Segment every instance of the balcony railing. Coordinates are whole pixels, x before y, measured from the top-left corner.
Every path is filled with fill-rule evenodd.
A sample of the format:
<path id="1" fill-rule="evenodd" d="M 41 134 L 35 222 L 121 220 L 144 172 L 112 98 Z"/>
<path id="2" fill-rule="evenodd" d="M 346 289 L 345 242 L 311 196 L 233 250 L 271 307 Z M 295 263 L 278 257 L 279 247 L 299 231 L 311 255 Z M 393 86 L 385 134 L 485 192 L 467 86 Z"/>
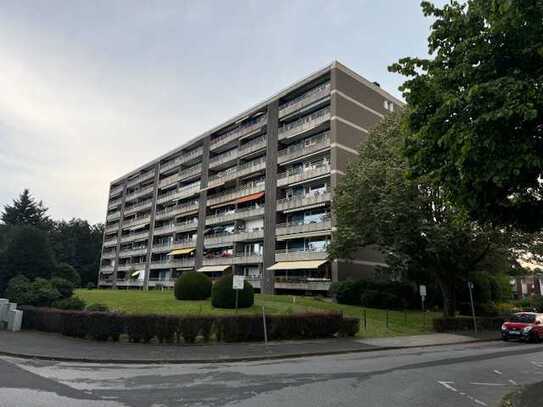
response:
<path id="1" fill-rule="evenodd" d="M 278 139 L 281 140 L 286 138 L 290 138 L 296 135 L 304 132 L 316 127 L 329 120 L 330 120 L 330 109 L 331 108 L 327 107 L 316 112 L 290 123 L 283 126 L 279 128 L 279 132 Z"/>
<path id="2" fill-rule="evenodd" d="M 135 212 L 149 208 L 152 204 L 152 199 L 148 199 L 148 200 L 138 203 L 129 207 L 125 207 L 124 212 L 124 216 L 126 216 Z"/>
<path id="3" fill-rule="evenodd" d="M 324 260 L 328 258 L 328 254 L 326 250 L 319 251 L 315 250 L 299 250 L 285 249 L 283 250 L 276 250 L 275 255 L 276 261 L 289 261 L 312 260 Z"/>
<path id="4" fill-rule="evenodd" d="M 114 269 L 112 265 L 104 266 L 103 264 L 100 268 L 100 272 L 110 272 L 114 271 Z"/>
<path id="5" fill-rule="evenodd" d="M 206 217 L 206 225 L 210 225 L 220 223 L 232 221 L 239 219 L 246 219 L 252 217 L 264 216 L 264 207 L 259 207 L 257 208 L 251 208 L 239 209 L 234 212 L 217 215 L 210 216 Z"/>
<path id="6" fill-rule="evenodd" d="M 267 142 L 266 136 L 260 136 L 241 146 L 240 147 L 239 152 L 239 156 L 241 156 L 252 153 L 266 146 L 266 140 Z"/>
<path id="7" fill-rule="evenodd" d="M 125 200 L 126 201 L 130 201 L 139 197 L 152 193 L 154 189 L 153 185 L 141 189 L 133 192 L 126 195 Z"/>
<path id="8" fill-rule="evenodd" d="M 120 225 L 118 221 L 117 223 L 105 227 L 105 231 L 106 235 L 108 233 L 114 232 L 118 230 Z"/>
<path id="9" fill-rule="evenodd" d="M 277 201 L 277 210 L 281 211 L 286 210 L 318 204 L 328 202 L 331 200 L 331 193 L 327 191 L 324 192 L 309 194 L 298 196 L 297 195 L 289 198 L 285 198 Z"/>
<path id="10" fill-rule="evenodd" d="M 135 178 L 128 180 L 127 185 L 128 187 L 132 186 L 149 179 L 154 177 L 154 171 L 149 171 Z"/>
<path id="11" fill-rule="evenodd" d="M 193 211 L 198 209 L 199 205 L 199 201 L 194 201 L 192 202 L 178 205 L 156 212 L 155 217 L 156 220 L 172 217 L 183 213 Z"/>
<path id="12" fill-rule="evenodd" d="M 128 235 L 122 236 L 121 237 L 120 241 L 123 242 L 127 242 L 139 239 L 147 238 L 149 235 L 149 231 L 147 230 L 142 232 L 136 233 L 132 233 Z"/>
<path id="13" fill-rule="evenodd" d="M 102 253 L 102 258 L 105 259 L 110 259 L 115 258 L 116 254 L 115 250 L 111 250 L 113 251 L 107 251 Z"/>
<path id="14" fill-rule="evenodd" d="M 215 205 L 221 203 L 236 199 L 253 193 L 260 192 L 264 191 L 265 187 L 264 182 L 256 184 L 251 184 L 251 186 L 245 186 L 235 191 L 223 194 L 217 194 L 210 197 L 207 202 L 209 206 Z"/>
<path id="15" fill-rule="evenodd" d="M 185 239 L 183 240 L 178 240 L 171 243 L 158 244 L 154 244 L 152 248 L 153 253 L 154 252 L 160 252 L 169 251 L 177 249 L 195 247 L 196 245 L 196 239 Z"/>
<path id="16" fill-rule="evenodd" d="M 120 198 L 113 200 L 109 202 L 108 207 L 109 210 L 120 206 L 122 202 L 122 199 Z"/>
<path id="17" fill-rule="evenodd" d="M 196 229 L 198 226 L 198 220 L 192 220 L 187 221 L 173 224 L 169 224 L 159 227 L 155 227 L 154 232 L 155 235 L 167 233 L 181 232 L 183 231 Z"/>
<path id="18" fill-rule="evenodd" d="M 108 221 L 112 221 L 120 218 L 120 210 L 118 210 L 106 216 L 106 220 Z"/>
<path id="19" fill-rule="evenodd" d="M 146 263 L 144 262 L 129 262 L 131 263 L 119 264 L 117 271 L 129 271 L 133 269 L 136 270 L 140 270 L 144 268 L 145 268 Z"/>
<path id="20" fill-rule="evenodd" d="M 287 161 L 295 159 L 299 157 L 305 156 L 330 146 L 330 139 L 329 134 L 327 131 L 318 141 L 313 144 L 309 145 L 305 145 L 303 142 L 295 144 L 278 152 L 278 163 L 280 164 Z"/>
<path id="21" fill-rule="evenodd" d="M 287 235 L 301 233 L 314 232 L 312 231 L 331 230 L 331 222 L 329 219 L 321 222 L 315 223 L 299 224 L 291 223 L 287 223 L 277 224 L 276 229 L 276 235 Z"/>
<path id="22" fill-rule="evenodd" d="M 185 153 L 178 157 L 161 165 L 160 170 L 161 173 L 173 168 L 179 165 L 189 161 L 198 157 L 202 155 L 203 149 L 200 147 Z"/>
<path id="23" fill-rule="evenodd" d="M 317 168 L 296 171 L 294 172 L 284 172 L 278 175 L 278 180 L 277 182 L 278 186 L 283 186 L 302 181 L 308 180 L 317 177 L 325 175 L 330 173 L 330 165 L 324 165 Z"/>
<path id="24" fill-rule="evenodd" d="M 212 140 L 210 144 L 210 149 L 214 149 L 219 147 L 239 138 L 256 130 L 262 127 L 267 121 L 267 115 L 263 115 L 254 121 L 244 124 L 243 124 Z"/>
<path id="25" fill-rule="evenodd" d="M 134 219 L 130 220 L 124 220 L 123 218 L 123 225 L 122 223 L 123 228 L 127 227 L 131 227 L 139 225 L 144 225 L 150 222 L 150 215 L 149 215 L 142 217 L 138 217 Z"/>
<path id="26" fill-rule="evenodd" d="M 176 199 L 181 199 L 199 193 L 200 189 L 200 182 L 198 185 L 185 187 L 173 190 L 158 196 L 157 203 L 161 203 Z"/>
<path id="27" fill-rule="evenodd" d="M 145 255 L 147 252 L 147 247 L 137 247 L 139 248 L 135 248 L 120 250 L 119 255 L 119 257 L 133 256 L 140 255 Z"/>
<path id="28" fill-rule="evenodd" d="M 249 231 L 241 231 L 237 232 L 234 236 L 234 241 L 236 242 L 248 240 L 261 239 L 263 238 L 263 228 L 261 229 Z"/>
<path id="29" fill-rule="evenodd" d="M 220 256 L 216 257 L 205 257 L 201 260 L 204 266 L 219 265 L 230 265 L 234 264 L 234 256 Z"/>
<path id="30" fill-rule="evenodd" d="M 106 240 L 104 240 L 103 245 L 105 247 L 112 247 L 117 245 L 118 241 L 118 239 L 116 235 L 114 238 Z"/>
<path id="31" fill-rule="evenodd" d="M 202 172 L 202 168 L 201 164 L 197 164 L 182 171 L 166 178 L 162 179 L 159 184 L 160 188 L 165 186 L 170 185 L 178 181 L 180 181 L 191 176 L 197 175 Z"/>
<path id="32" fill-rule="evenodd" d="M 123 185 L 120 185 L 111 189 L 110 190 L 110 197 L 122 192 L 123 190 Z"/>
<path id="33" fill-rule="evenodd" d="M 318 86 L 301 95 L 296 98 L 289 101 L 279 107 L 279 117 L 282 117 L 286 115 L 294 112 L 313 103 L 330 95 L 330 88 L 331 90 L 330 82 L 326 83 Z"/>
<path id="34" fill-rule="evenodd" d="M 212 176 L 208 182 L 208 186 L 211 187 L 224 183 L 230 180 L 245 176 L 260 170 L 265 169 L 266 165 L 266 157 L 261 157 L 261 158 L 245 163 L 237 167 L 236 169 L 225 174 Z"/>
<path id="35" fill-rule="evenodd" d="M 194 267 L 195 263 L 193 257 L 188 259 L 165 259 L 161 260 L 151 261 L 150 266 L 151 269 L 170 268 L 193 267 Z"/>
<path id="36" fill-rule="evenodd" d="M 205 238 L 204 244 L 209 246 L 218 245 L 223 245 L 230 244 L 236 242 L 248 240 L 263 239 L 263 228 L 258 230 L 246 231 L 239 231 L 232 233 L 224 232 L 207 236 Z"/>
<path id="37" fill-rule="evenodd" d="M 209 166 L 210 168 L 218 166 L 233 160 L 237 159 L 239 155 L 239 150 L 235 149 L 234 149 L 224 153 L 211 158 L 209 161 Z"/>

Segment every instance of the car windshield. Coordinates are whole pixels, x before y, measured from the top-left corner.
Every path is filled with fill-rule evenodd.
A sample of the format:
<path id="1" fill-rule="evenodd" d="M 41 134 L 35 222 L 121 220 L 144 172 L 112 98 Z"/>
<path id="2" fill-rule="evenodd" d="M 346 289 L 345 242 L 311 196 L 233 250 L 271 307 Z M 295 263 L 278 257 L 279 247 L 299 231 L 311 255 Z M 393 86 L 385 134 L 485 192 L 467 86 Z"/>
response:
<path id="1" fill-rule="evenodd" d="M 535 315 L 529 314 L 519 314 L 512 316 L 511 321 L 512 322 L 531 323 L 535 322 Z"/>

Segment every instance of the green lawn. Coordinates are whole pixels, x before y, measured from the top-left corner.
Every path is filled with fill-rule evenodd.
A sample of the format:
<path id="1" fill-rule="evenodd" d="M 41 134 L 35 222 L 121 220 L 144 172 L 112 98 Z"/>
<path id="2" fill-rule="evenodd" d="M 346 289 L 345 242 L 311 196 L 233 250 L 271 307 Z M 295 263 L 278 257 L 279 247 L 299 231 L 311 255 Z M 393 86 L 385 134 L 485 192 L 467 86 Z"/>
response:
<path id="1" fill-rule="evenodd" d="M 412 335 L 431 332 L 432 319 L 442 314 L 436 313 L 427 313 L 425 322 L 423 312 L 415 311 L 390 311 L 388 329 L 386 325 L 386 311 L 332 303 L 328 300 L 297 296 L 283 295 L 268 295 L 256 294 L 254 306 L 248 309 L 241 309 L 236 312 L 240 314 L 248 314 L 261 313 L 263 305 L 267 314 L 284 314 L 324 310 L 331 310 L 342 311 L 344 315 L 356 317 L 361 319 L 361 328 L 358 335 L 370 337 L 408 335 Z M 235 313 L 235 310 L 213 308 L 208 300 L 204 301 L 179 301 L 174 298 L 172 291 L 163 291 L 153 290 L 148 292 L 133 290 L 89 290 L 81 289 L 76 291 L 76 295 L 88 304 L 99 303 L 107 305 L 111 310 L 115 310 L 125 313 L 134 313 L 143 314 L 147 313 L 196 315 L 200 314 L 211 315 L 227 315 Z M 364 313 L 366 317 L 366 328 L 364 328 Z"/>

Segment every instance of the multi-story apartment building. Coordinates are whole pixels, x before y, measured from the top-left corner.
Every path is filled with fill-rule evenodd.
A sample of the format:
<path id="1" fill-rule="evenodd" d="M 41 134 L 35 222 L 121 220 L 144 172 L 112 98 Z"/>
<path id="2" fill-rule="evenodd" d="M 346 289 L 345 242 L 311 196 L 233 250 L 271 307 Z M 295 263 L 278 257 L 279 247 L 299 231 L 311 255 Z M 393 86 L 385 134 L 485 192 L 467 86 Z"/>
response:
<path id="1" fill-rule="evenodd" d="M 246 276 L 256 288 L 269 293 L 275 290 L 326 291 L 332 281 L 351 277 L 360 278 L 372 272 L 376 266 L 382 265 L 382 258 L 376 251 L 363 250 L 352 260 L 328 261 L 326 249 L 334 230 L 334 219 L 330 212 L 334 188 L 344 175 L 348 162 L 356 157 L 358 145 L 364 141 L 369 129 L 387 114 L 402 105 L 399 100 L 338 62 L 334 62 L 230 120 L 111 183 L 98 284 L 102 287 L 135 287 L 172 286 L 176 277 L 185 270 L 204 272 L 214 278 L 229 270 Z"/>

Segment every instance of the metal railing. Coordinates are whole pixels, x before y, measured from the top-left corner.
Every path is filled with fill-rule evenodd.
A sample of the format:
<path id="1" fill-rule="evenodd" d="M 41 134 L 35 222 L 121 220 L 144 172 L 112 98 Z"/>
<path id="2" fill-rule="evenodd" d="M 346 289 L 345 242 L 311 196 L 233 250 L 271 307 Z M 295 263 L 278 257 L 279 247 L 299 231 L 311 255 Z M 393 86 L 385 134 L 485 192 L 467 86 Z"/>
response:
<path id="1" fill-rule="evenodd" d="M 319 100 L 325 97 L 330 95 L 331 86 L 330 82 L 327 82 L 318 86 L 287 102 L 279 106 L 279 117 L 281 117 L 294 112 Z"/>
<path id="2" fill-rule="evenodd" d="M 258 150 L 261 148 L 266 146 L 266 142 L 267 140 L 266 136 L 260 136 L 243 145 L 240 146 L 239 152 L 239 156 L 246 155 Z"/>
<path id="3" fill-rule="evenodd" d="M 113 213 L 106 216 L 106 220 L 108 221 L 117 220 L 115 219 L 120 219 L 120 210 L 118 210 Z"/>
<path id="4" fill-rule="evenodd" d="M 193 159 L 201 155 L 203 151 L 202 146 L 192 150 L 188 152 L 183 154 L 176 158 L 165 163 L 160 166 L 160 172 L 163 172 L 175 167 L 176 166 Z"/>
<path id="5" fill-rule="evenodd" d="M 208 184 L 209 187 L 215 186 L 230 180 L 247 175 L 265 168 L 266 162 L 266 157 L 262 157 L 243 164 L 239 166 L 233 170 L 221 175 L 218 174 L 214 176 L 210 177 Z"/>
<path id="6" fill-rule="evenodd" d="M 147 250 L 147 246 L 143 246 L 143 247 L 132 248 L 128 249 L 121 249 L 119 252 L 119 257 L 125 256 L 129 256 L 140 255 L 146 254 Z"/>
<path id="7" fill-rule="evenodd" d="M 198 209 L 199 205 L 199 201 L 194 201 L 179 205 L 173 206 L 169 208 L 156 212 L 155 217 L 156 220 L 163 219 L 167 217 L 174 216 L 180 214 Z"/>
<path id="8" fill-rule="evenodd" d="M 129 201 L 153 192 L 155 186 L 151 185 L 149 186 L 144 188 L 130 193 L 126 195 L 125 200 L 125 201 Z"/>
<path id="9" fill-rule="evenodd" d="M 278 163 L 280 164 L 286 161 L 310 154 L 314 152 L 324 148 L 330 146 L 330 137 L 328 132 L 326 132 L 314 137 L 320 137 L 320 139 L 313 144 L 306 146 L 304 142 L 296 143 L 289 147 L 278 152 Z"/>
<path id="10" fill-rule="evenodd" d="M 121 205 L 122 201 L 122 198 L 119 198 L 112 201 L 108 204 L 108 209 L 112 209 L 116 207 Z"/>
<path id="11" fill-rule="evenodd" d="M 277 210 L 285 210 L 318 204 L 328 202 L 331 200 L 331 193 L 328 191 L 325 192 L 313 193 L 298 196 L 298 195 L 288 198 L 281 199 L 277 201 Z"/>
<path id="12" fill-rule="evenodd" d="M 235 128 L 212 140 L 210 144 L 210 149 L 214 149 L 218 147 L 228 143 L 254 131 L 258 129 L 264 125 L 267 121 L 267 115 L 263 115 L 256 119 L 247 123 L 241 125 Z"/>
<path id="13" fill-rule="evenodd" d="M 196 239 L 185 239 L 181 240 L 178 240 L 170 243 L 156 244 L 153 245 L 152 250 L 154 252 L 160 252 L 177 249 L 195 247 L 196 245 Z"/>
<path id="14" fill-rule="evenodd" d="M 239 219 L 247 218 L 255 216 L 264 215 L 264 207 L 252 208 L 254 207 L 248 207 L 250 208 L 239 209 L 234 212 L 217 215 L 210 216 L 206 217 L 206 225 L 209 225 L 218 223 L 231 221 Z"/>
<path id="15" fill-rule="evenodd" d="M 127 207 L 125 207 L 124 211 L 124 215 L 132 214 L 133 213 L 147 208 L 151 206 L 152 204 L 152 199 L 148 199 L 146 200 L 131 206 Z"/>
<path id="16" fill-rule="evenodd" d="M 154 177 L 154 171 L 149 171 L 145 173 L 138 176 L 138 177 L 131 179 L 127 181 L 127 186 L 132 186 L 149 179 L 153 177 Z"/>
<path id="17" fill-rule="evenodd" d="M 200 183 L 197 185 L 191 185 L 176 189 L 160 195 L 157 198 L 157 203 L 161 203 L 166 202 L 170 200 L 177 199 L 181 199 L 181 198 L 190 196 L 199 192 L 200 190 Z"/>
<path id="18" fill-rule="evenodd" d="M 169 224 L 159 227 L 155 227 L 154 231 L 154 235 L 160 234 L 166 232 L 178 232 L 186 230 L 190 230 L 198 227 L 198 220 L 191 220 L 193 219 L 182 222 Z"/>
<path id="19" fill-rule="evenodd" d="M 180 172 L 174 174 L 163 179 L 159 181 L 159 186 L 162 187 L 169 185 L 182 180 L 189 177 L 200 173 L 202 169 L 201 164 L 197 164 L 190 167 Z"/>
<path id="20" fill-rule="evenodd" d="M 313 128 L 329 120 L 330 120 L 330 108 L 326 107 L 311 114 L 303 117 L 297 120 L 290 123 L 284 125 L 279 128 L 278 135 L 278 139 L 280 140 L 285 138 L 289 138 L 297 134 L 304 132 Z"/>
<path id="21" fill-rule="evenodd" d="M 137 225 L 144 225 L 150 222 L 150 215 L 149 215 L 142 217 L 138 217 L 134 219 L 128 221 L 123 219 L 123 225 L 122 223 L 123 228 L 127 227 L 131 227 Z"/>
<path id="22" fill-rule="evenodd" d="M 253 184 L 249 186 L 244 186 L 241 188 L 231 192 L 223 194 L 217 194 L 212 196 L 208 198 L 208 205 L 212 206 L 213 205 L 221 203 L 255 193 L 264 191 L 265 187 L 264 182 L 256 184 Z"/>
<path id="23" fill-rule="evenodd" d="M 115 237 L 107 240 L 104 240 L 103 245 L 103 247 L 112 247 L 117 245 L 118 241 L 118 237 L 116 235 Z"/>
<path id="24" fill-rule="evenodd" d="M 123 190 L 123 185 L 119 185 L 119 186 L 112 188 L 109 193 L 110 197 L 122 192 Z"/>
<path id="25" fill-rule="evenodd" d="M 276 229 L 276 235 L 284 235 L 300 233 L 304 233 L 323 230 L 331 230 L 331 223 L 330 219 L 326 219 L 319 222 L 303 224 L 287 223 L 277 224 Z"/>
<path id="26" fill-rule="evenodd" d="M 128 235 L 122 236 L 121 237 L 120 241 L 122 242 L 126 242 L 134 240 L 143 238 L 147 238 L 149 235 L 149 230 L 147 230 L 142 232 L 136 233 L 132 233 Z"/>
<path id="27" fill-rule="evenodd" d="M 326 165 L 322 165 L 321 167 L 310 169 L 284 172 L 278 175 L 277 185 L 282 186 L 297 182 L 298 182 L 324 175 L 329 174 L 331 169 L 330 164 Z"/>
<path id="28" fill-rule="evenodd" d="M 281 250 L 276 250 L 275 255 L 276 261 L 287 261 L 310 260 L 324 260 L 328 258 L 328 253 L 326 249 L 322 250 L 302 250 L 285 249 Z"/>
<path id="29" fill-rule="evenodd" d="M 237 159 L 239 155 L 239 151 L 238 149 L 234 149 L 227 152 L 221 154 L 214 157 L 210 158 L 209 163 L 209 168 L 224 164 L 225 163 L 229 161 Z"/>
<path id="30" fill-rule="evenodd" d="M 159 260 L 151 261 L 150 266 L 151 269 L 163 268 L 167 268 L 190 267 L 194 267 L 195 263 L 193 257 L 188 259 L 163 259 Z"/>

